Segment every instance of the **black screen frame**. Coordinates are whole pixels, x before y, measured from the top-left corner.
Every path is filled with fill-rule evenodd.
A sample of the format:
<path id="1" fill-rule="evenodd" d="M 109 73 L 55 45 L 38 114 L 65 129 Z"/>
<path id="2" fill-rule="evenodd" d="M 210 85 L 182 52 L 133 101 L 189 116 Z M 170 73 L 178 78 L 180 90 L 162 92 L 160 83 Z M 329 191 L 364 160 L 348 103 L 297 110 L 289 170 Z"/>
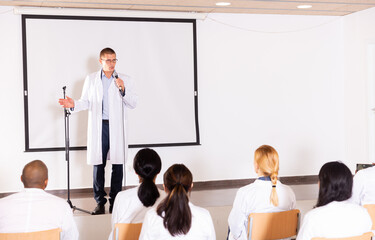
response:
<path id="1" fill-rule="evenodd" d="M 193 28 L 193 54 L 194 64 L 193 62 L 194 70 L 194 97 L 195 119 L 195 131 L 196 138 L 194 142 L 172 143 L 139 144 L 130 144 L 129 148 L 158 147 L 166 147 L 185 146 L 200 145 L 200 139 L 198 115 L 198 89 L 197 58 L 197 46 L 196 19 L 185 19 L 163 18 L 145 18 L 123 17 L 109 17 L 87 16 L 75 16 L 53 15 L 34 15 L 24 14 L 21 15 L 22 21 L 22 45 L 23 67 L 23 85 L 24 107 L 24 118 L 25 140 L 25 152 L 39 152 L 60 151 L 64 151 L 66 147 L 44 148 L 31 148 L 30 145 L 29 127 L 28 90 L 28 82 L 27 59 L 27 40 L 26 36 L 27 20 L 30 19 L 45 19 L 78 20 L 121 21 L 151 22 L 171 22 L 191 23 Z M 69 147 L 70 150 L 86 150 L 87 146 L 75 146 L 73 147 Z"/>

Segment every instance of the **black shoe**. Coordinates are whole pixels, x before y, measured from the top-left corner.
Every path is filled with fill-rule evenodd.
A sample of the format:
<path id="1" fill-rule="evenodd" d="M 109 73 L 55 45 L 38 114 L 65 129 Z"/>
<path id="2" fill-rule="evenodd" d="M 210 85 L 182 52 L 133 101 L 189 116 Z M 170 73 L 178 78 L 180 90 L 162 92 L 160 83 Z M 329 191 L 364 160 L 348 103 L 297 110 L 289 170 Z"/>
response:
<path id="1" fill-rule="evenodd" d="M 113 206 L 113 204 L 110 204 L 109 209 L 109 213 L 112 214 Z"/>
<path id="2" fill-rule="evenodd" d="M 92 213 L 92 215 L 96 215 L 105 214 L 105 205 L 98 204 Z"/>

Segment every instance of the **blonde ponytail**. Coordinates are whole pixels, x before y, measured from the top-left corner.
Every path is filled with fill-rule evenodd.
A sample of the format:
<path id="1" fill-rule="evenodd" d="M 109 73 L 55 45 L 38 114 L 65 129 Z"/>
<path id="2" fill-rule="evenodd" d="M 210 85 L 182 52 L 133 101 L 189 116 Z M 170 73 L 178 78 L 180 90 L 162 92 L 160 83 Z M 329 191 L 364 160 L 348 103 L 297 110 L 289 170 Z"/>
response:
<path id="1" fill-rule="evenodd" d="M 279 164 L 279 157 L 277 151 L 272 147 L 268 145 L 262 145 L 262 146 L 258 148 L 255 152 L 254 160 L 257 164 L 259 168 L 259 169 L 265 176 L 269 176 L 271 178 L 272 188 L 271 194 L 270 197 L 270 201 L 274 206 L 278 206 L 278 198 L 276 188 L 278 178 Z"/>
<path id="2" fill-rule="evenodd" d="M 271 179 L 272 185 L 272 189 L 270 197 L 270 201 L 274 206 L 278 206 L 278 198 L 276 188 L 278 177 L 276 172 L 273 172 L 270 177 Z"/>

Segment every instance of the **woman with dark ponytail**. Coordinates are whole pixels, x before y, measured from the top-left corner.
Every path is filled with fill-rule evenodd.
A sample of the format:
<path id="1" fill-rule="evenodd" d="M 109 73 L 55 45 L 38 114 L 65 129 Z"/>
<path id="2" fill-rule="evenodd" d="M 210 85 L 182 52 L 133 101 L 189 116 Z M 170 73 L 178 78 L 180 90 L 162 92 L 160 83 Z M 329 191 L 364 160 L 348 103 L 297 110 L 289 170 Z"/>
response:
<path id="1" fill-rule="evenodd" d="M 250 213 L 287 211 L 295 208 L 296 204 L 295 194 L 290 187 L 283 184 L 278 180 L 279 162 L 279 157 L 277 151 L 272 147 L 268 145 L 262 145 L 255 151 L 254 158 L 254 169 L 258 178 L 252 183 L 239 189 L 234 200 L 233 206 L 228 219 L 229 229 L 228 240 L 239 239 L 243 240 L 247 239 L 247 235 L 248 217 Z"/>
<path id="2" fill-rule="evenodd" d="M 189 196 L 191 189 L 193 186 L 192 180 L 193 180 L 190 170 L 182 164 L 175 164 L 168 169 L 164 175 L 164 189 L 168 195 L 156 208 L 148 211 L 144 220 L 140 237 L 139 239 L 145 240 L 154 239 L 183 239 L 206 240 L 212 240 L 216 239 L 212 220 L 209 212 L 205 209 L 196 206 L 189 202 Z"/>
<path id="3" fill-rule="evenodd" d="M 155 184 L 155 180 L 158 174 L 161 170 L 161 160 L 158 154 L 154 150 L 147 148 L 140 150 L 136 155 L 133 162 L 133 167 L 139 178 L 140 184 L 138 187 L 126 190 L 119 193 L 116 197 L 112 214 L 112 231 L 109 237 L 109 240 L 113 240 L 113 231 L 115 223 L 142 223 L 145 215 L 149 208 L 155 205 L 156 206 L 166 195 L 165 193 L 157 188 Z"/>

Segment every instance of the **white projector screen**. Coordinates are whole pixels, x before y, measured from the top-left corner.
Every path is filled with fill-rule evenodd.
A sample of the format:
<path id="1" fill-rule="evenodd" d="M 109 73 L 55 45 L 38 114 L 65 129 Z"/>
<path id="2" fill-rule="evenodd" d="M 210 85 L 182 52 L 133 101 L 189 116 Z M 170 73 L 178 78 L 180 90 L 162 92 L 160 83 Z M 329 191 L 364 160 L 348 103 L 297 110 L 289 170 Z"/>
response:
<path id="1" fill-rule="evenodd" d="M 55 16 L 22 15 L 24 78 L 25 128 L 25 151 L 50 151 L 63 150 L 65 146 L 64 113 L 57 100 L 63 97 L 62 87 L 66 85 L 66 94 L 75 99 L 79 99 L 86 74 L 100 70 L 99 53 L 106 46 L 114 49 L 119 60 L 115 71 L 132 76 L 139 99 L 137 108 L 128 110 L 127 126 L 129 147 L 199 145 L 199 135 L 197 107 L 196 21 L 191 19 L 163 19 Z M 70 145 L 73 150 L 85 149 L 87 136 L 87 111 L 70 115 Z"/>

